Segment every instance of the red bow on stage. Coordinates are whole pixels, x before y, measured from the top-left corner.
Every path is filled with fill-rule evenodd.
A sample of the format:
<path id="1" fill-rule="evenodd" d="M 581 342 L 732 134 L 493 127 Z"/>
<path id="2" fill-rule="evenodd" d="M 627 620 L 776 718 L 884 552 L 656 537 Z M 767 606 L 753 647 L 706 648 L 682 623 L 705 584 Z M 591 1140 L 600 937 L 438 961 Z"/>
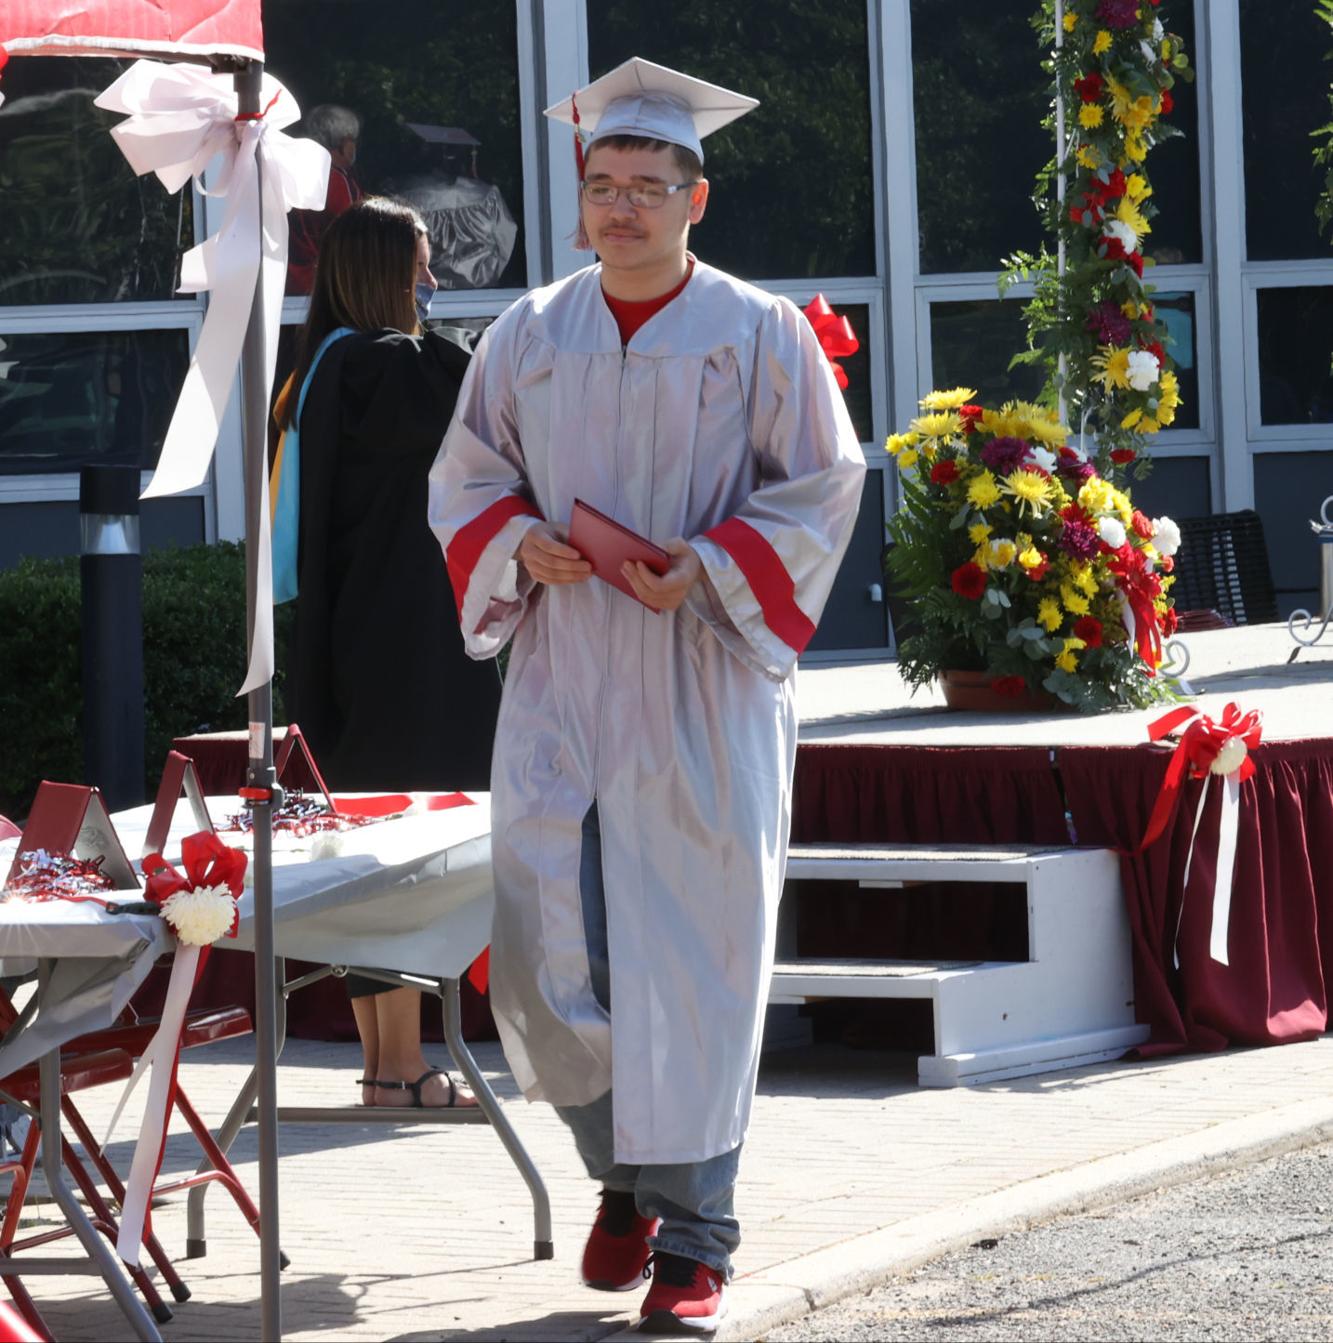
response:
<path id="1" fill-rule="evenodd" d="M 839 387 L 844 390 L 848 387 L 848 376 L 837 360 L 856 353 L 859 349 L 859 341 L 848 319 L 834 312 L 821 292 L 815 296 L 803 311 L 815 332 L 821 347 L 829 360 Z"/>
<path id="2" fill-rule="evenodd" d="M 178 892 L 225 886 L 233 897 L 239 899 L 248 858 L 244 852 L 223 843 L 215 834 L 205 831 L 186 837 L 182 842 L 182 861 L 186 871 L 184 876 L 164 860 L 161 854 L 150 854 L 142 860 L 142 869 L 147 879 L 145 893 L 148 899 L 160 906 Z M 239 915 L 237 914 L 227 935 L 236 936 Z"/>

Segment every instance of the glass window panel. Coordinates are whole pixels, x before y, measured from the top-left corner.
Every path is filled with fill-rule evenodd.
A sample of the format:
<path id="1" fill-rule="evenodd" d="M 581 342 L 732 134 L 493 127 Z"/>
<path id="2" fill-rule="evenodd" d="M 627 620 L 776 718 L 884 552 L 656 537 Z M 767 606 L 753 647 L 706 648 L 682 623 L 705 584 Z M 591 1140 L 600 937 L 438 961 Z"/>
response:
<path id="1" fill-rule="evenodd" d="M 887 607 L 884 598 L 883 556 L 885 543 L 882 470 L 872 468 L 866 472 L 859 514 L 837 578 L 808 651 L 882 648 L 888 644 Z"/>
<path id="2" fill-rule="evenodd" d="M 397 0 L 390 8 L 373 0 L 268 0 L 263 11 L 270 68 L 291 90 L 307 117 L 294 133 L 310 134 L 314 108 L 349 109 L 361 122 L 352 164 L 340 158 L 355 186 L 340 173 L 331 184 L 330 210 L 359 192 L 396 194 L 422 210 L 432 237 L 432 269 L 445 289 L 524 287 L 528 281 L 525 258 L 521 126 L 515 6 L 486 0 L 462 0 L 443 7 L 435 0 Z M 293 220 L 294 252 L 287 292 L 307 292 L 319 236 L 331 213 L 307 212 Z M 337 112 L 321 117 L 327 138 L 343 144 Z"/>
<path id="3" fill-rule="evenodd" d="M 867 10 L 864 0 L 768 0 L 759 19 L 754 8 L 721 6 L 714 0 L 679 0 L 672 4 L 645 5 L 636 0 L 587 0 L 589 67 L 595 76 L 636 55 L 759 98 L 760 106 L 746 117 L 709 137 L 705 145 L 708 174 L 714 188 L 705 219 L 693 234 L 696 251 L 709 262 L 750 280 L 808 276 L 869 275 L 876 274 Z M 550 90 L 552 100 L 568 90 Z"/>
<path id="4" fill-rule="evenodd" d="M 1050 99 L 1038 45 L 1030 24 L 1032 5 L 1000 5 L 991 0 L 911 0 L 911 17 L 920 267 L 922 272 L 998 271 L 1002 258 L 1017 249 L 1036 250 L 1043 238 L 1041 222 L 1031 200 L 1036 172 L 1054 155 L 1053 138 L 1041 127 Z"/>
<path id="5" fill-rule="evenodd" d="M 1043 370 L 1034 366 L 1007 367 L 1012 357 L 1027 347 L 1022 300 L 967 300 L 931 303 L 932 387 L 943 389 L 961 385 L 977 389 L 978 401 L 992 407 L 1010 399 L 1036 399 L 1044 382 Z"/>
<path id="6" fill-rule="evenodd" d="M 11 334 L 0 337 L 0 475 L 71 472 L 90 462 L 128 464 L 148 468 L 155 466 L 188 364 L 188 340 L 185 331 L 155 331 L 60 334 Z"/>
<path id="7" fill-rule="evenodd" d="M 1330 372 L 1330 353 L 1333 349 L 1333 286 L 1260 289 L 1257 295 L 1261 422 L 1273 425 L 1333 422 L 1333 376 Z"/>
<path id="8" fill-rule="evenodd" d="M 1255 507 L 1263 520 L 1265 540 L 1281 616 L 1285 619 L 1295 608 L 1316 609 L 1320 602 L 1320 545 L 1307 522 L 1319 519 L 1321 502 L 1333 492 L 1333 452 L 1305 452 L 1301 453 L 1266 453 L 1254 455 Z"/>
<path id="9" fill-rule="evenodd" d="M 847 376 L 848 384 L 844 392 L 844 399 L 861 443 L 869 443 L 873 437 L 873 391 L 871 379 L 870 342 L 870 307 L 864 304 L 849 304 L 833 301 L 831 305 L 836 313 L 848 319 L 860 343 L 857 353 L 838 359 Z M 810 295 L 800 295 L 796 301 L 802 308 L 814 297 Z"/>
<path id="10" fill-rule="evenodd" d="M 107 131 L 122 118 L 94 107 L 93 100 L 128 64 L 109 59 L 13 58 L 5 68 L 0 133 L 0 306 L 166 299 L 173 296 L 180 254 L 194 244 L 191 189 L 170 196 L 153 176 L 137 178 Z"/>
<path id="11" fill-rule="evenodd" d="M 1166 351 L 1175 364 L 1175 370 L 1180 387 L 1181 402 L 1172 427 L 1176 429 L 1194 429 L 1199 427 L 1199 388 L 1197 358 L 1197 327 L 1194 295 L 1190 292 L 1158 292 L 1152 299 L 1158 318 L 1165 324 L 1167 332 Z"/>
<path id="12" fill-rule="evenodd" d="M 1154 460 L 1150 474 L 1143 479 L 1132 481 L 1131 492 L 1134 505 L 1149 517 L 1169 516 L 1176 519 L 1208 516 L 1211 512 L 1211 464 L 1209 458 L 1201 456 L 1184 457 L 1161 457 Z"/>
<path id="13" fill-rule="evenodd" d="M 1307 0 L 1240 0 L 1243 129 L 1248 257 L 1256 261 L 1328 256 L 1329 242 L 1319 234 L 1314 211 L 1324 173 L 1313 163 L 1311 133 L 1329 120 L 1328 92 L 1330 32 Z"/>
<path id="14" fill-rule="evenodd" d="M 1152 230 L 1145 242 L 1145 253 L 1160 264 L 1195 263 L 1202 259 L 1199 153 L 1198 83 L 1178 79 L 1172 91 L 1175 106 L 1167 121 L 1183 133 L 1152 148 L 1145 165 L 1154 189 L 1152 201 L 1160 213 L 1152 219 Z M 1193 63 L 1196 52 L 1194 11 L 1191 3 L 1175 0 L 1163 20 L 1168 29 L 1180 36 Z"/>

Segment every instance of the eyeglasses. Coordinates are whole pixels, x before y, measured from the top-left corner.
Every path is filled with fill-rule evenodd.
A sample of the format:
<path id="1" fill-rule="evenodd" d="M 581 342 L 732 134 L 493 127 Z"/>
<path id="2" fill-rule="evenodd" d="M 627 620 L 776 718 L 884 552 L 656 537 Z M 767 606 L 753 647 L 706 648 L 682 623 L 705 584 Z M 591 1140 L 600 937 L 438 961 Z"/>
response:
<path id="1" fill-rule="evenodd" d="M 580 185 L 583 196 L 591 204 L 601 206 L 611 206 L 622 193 L 631 206 L 637 209 L 657 209 L 662 207 L 670 196 L 680 191 L 689 189 L 699 184 L 698 180 L 678 184 L 650 183 L 621 187 L 609 182 L 599 181 L 583 181 Z"/>

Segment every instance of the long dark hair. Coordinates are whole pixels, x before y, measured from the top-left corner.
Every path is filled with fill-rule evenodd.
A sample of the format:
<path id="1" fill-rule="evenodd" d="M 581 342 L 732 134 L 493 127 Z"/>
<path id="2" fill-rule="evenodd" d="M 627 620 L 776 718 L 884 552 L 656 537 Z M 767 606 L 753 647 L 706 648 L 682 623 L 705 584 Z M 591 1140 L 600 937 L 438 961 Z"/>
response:
<path id="1" fill-rule="evenodd" d="M 316 352 L 328 334 L 342 325 L 366 332 L 391 328 L 415 335 L 419 331 L 413 295 L 417 261 L 417 238 L 427 233 L 422 217 L 406 203 L 383 197 L 364 197 L 330 223 L 322 237 L 307 319 L 298 338 L 292 388 L 302 387 Z M 294 419 L 298 397 L 289 396 L 284 423 L 288 428 Z"/>

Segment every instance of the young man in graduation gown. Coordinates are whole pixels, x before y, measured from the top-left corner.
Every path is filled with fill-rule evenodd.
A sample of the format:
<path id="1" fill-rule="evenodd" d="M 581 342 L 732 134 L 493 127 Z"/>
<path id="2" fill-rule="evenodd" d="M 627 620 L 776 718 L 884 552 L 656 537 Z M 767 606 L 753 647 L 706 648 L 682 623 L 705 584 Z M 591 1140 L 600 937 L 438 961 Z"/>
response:
<path id="1" fill-rule="evenodd" d="M 755 1086 L 786 851 L 796 738 L 795 665 L 822 611 L 853 528 L 865 461 L 827 360 L 799 309 L 694 259 L 686 244 L 708 201 L 700 138 L 753 108 L 754 101 L 634 58 L 575 96 L 589 141 L 581 186 L 581 226 L 601 262 L 522 298 L 492 325 L 479 346 L 431 479 L 430 521 L 445 551 L 468 651 L 485 659 L 513 640 L 496 737 L 492 783 L 495 892 L 491 998 L 508 1060 L 526 1097 L 551 1101 L 568 1124 L 603 1200 L 582 1261 L 589 1286 L 624 1291 L 653 1273 L 642 1313 L 650 1327 L 713 1329 L 739 1237 L 732 1197 Z M 665 575 L 635 563 L 623 570 L 639 601 L 597 578 L 565 538 L 576 497 L 670 552 Z M 546 114 L 572 121 L 572 99 Z"/>

